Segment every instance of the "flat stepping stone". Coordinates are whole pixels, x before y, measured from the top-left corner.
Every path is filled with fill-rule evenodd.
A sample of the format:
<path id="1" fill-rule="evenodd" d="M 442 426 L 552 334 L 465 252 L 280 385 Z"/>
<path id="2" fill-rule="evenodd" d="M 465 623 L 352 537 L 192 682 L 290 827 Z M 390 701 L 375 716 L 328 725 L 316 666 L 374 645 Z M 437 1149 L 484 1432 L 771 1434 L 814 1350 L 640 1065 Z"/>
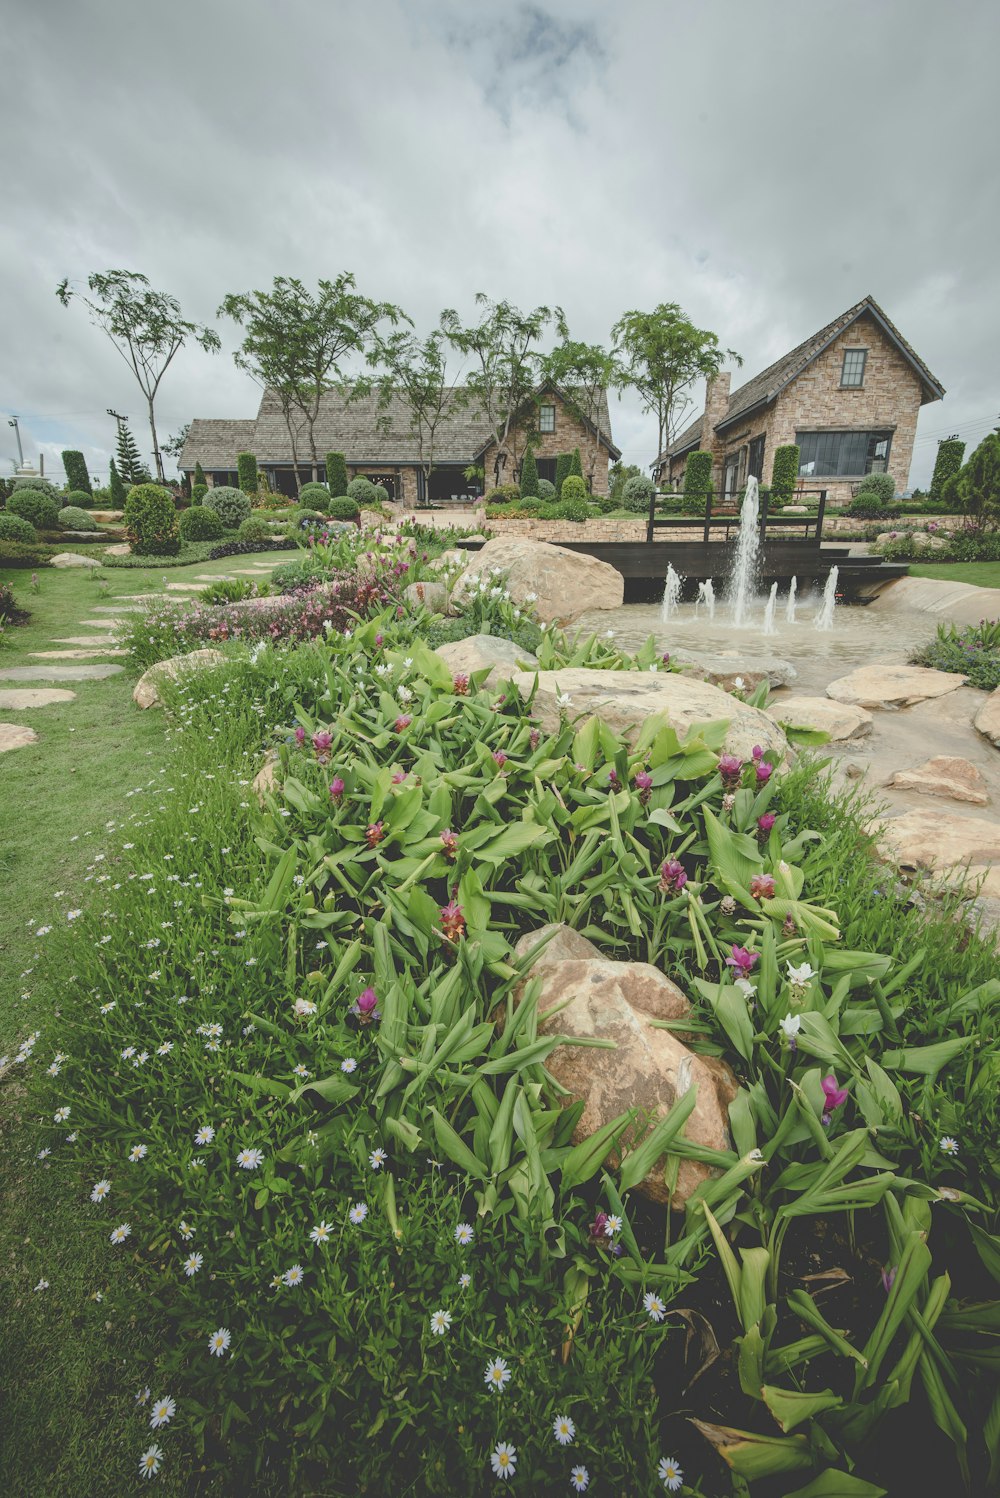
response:
<path id="1" fill-rule="evenodd" d="M 92 606 L 95 612 L 100 612 L 118 616 L 125 614 L 141 614 L 146 612 L 146 609 L 140 605 L 133 606 L 129 605 L 117 604 L 119 605 L 100 605 Z M 113 626 L 113 620 L 108 622 Z"/>
<path id="2" fill-rule="evenodd" d="M 902 789 L 985 806 L 989 800 L 987 782 L 977 767 L 964 758 L 951 756 L 935 756 L 919 766 L 895 772 L 888 783 L 890 788 Z"/>
<path id="3" fill-rule="evenodd" d="M 38 736 L 33 729 L 23 725 L 8 724 L 0 723 L 0 753 L 12 750 L 32 744 L 38 741 Z"/>
<path id="4" fill-rule="evenodd" d="M 903 873 L 925 870 L 944 877 L 953 887 L 983 879 L 982 893 L 989 897 L 1000 898 L 1000 823 L 959 815 L 953 810 L 941 811 L 921 808 L 890 819 L 879 819 L 869 828 L 877 837 L 877 853 L 884 861 L 895 863 Z"/>
<path id="5" fill-rule="evenodd" d="M 186 583 L 168 582 L 165 589 L 169 592 L 181 592 L 188 593 L 193 592 L 200 593 L 203 589 L 203 584 L 199 583 Z"/>
<path id="6" fill-rule="evenodd" d="M 231 573 L 229 574 L 200 574 L 196 575 L 197 579 L 205 583 L 213 583 L 223 581 L 231 581 L 236 580 L 236 575 Z"/>
<path id="7" fill-rule="evenodd" d="M 975 716 L 974 723 L 975 728 L 998 748 L 1000 748 L 1000 686 L 991 693 Z"/>
<path id="8" fill-rule="evenodd" d="M 108 642 L 108 635 L 83 635 L 70 637 L 58 637 L 52 643 L 84 647 L 98 647 L 105 646 Z M 101 621 L 101 628 L 105 627 L 104 621 Z"/>
<path id="9" fill-rule="evenodd" d="M 826 689 L 827 697 L 844 704 L 856 705 L 868 709 L 892 710 L 948 694 L 964 684 L 966 678 L 963 674 L 939 671 L 934 669 L 891 662 L 872 662 L 829 684 Z"/>
<path id="10" fill-rule="evenodd" d="M 831 741 L 840 741 L 862 737 L 870 732 L 874 721 L 872 714 L 862 707 L 837 702 L 831 699 L 795 694 L 778 696 L 764 711 L 784 728 L 796 728 L 825 733 Z"/>
<path id="11" fill-rule="evenodd" d="M 110 656 L 123 656 L 128 654 L 127 650 L 106 646 L 98 649 L 74 649 L 28 652 L 29 656 L 36 659 L 51 660 L 90 660 Z"/>
<path id="12" fill-rule="evenodd" d="M 88 628 L 99 628 L 104 630 L 113 631 L 126 622 L 123 618 L 111 617 L 110 618 L 94 619 L 86 619 L 80 621 L 81 625 Z"/>
<path id="13" fill-rule="evenodd" d="M 66 681 L 100 680 L 123 672 L 125 668 L 117 664 L 73 664 L 67 663 L 61 665 L 18 667 L 0 670 L 0 681 L 28 682 L 47 681 L 53 682 Z"/>
<path id="14" fill-rule="evenodd" d="M 26 710 L 75 700 L 77 694 L 69 689 L 51 688 L 11 688 L 0 690 L 0 710 Z"/>

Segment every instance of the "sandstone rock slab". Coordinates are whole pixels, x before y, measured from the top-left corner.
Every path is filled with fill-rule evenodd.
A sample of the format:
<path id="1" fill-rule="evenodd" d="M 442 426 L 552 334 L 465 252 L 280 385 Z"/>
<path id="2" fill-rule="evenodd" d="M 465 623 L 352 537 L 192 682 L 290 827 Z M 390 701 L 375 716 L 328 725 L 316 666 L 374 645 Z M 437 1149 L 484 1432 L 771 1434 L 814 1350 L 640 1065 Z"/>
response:
<path id="1" fill-rule="evenodd" d="M 532 972 L 540 971 L 542 967 L 557 962 L 574 959 L 599 959 L 602 955 L 599 949 L 590 941 L 565 923 L 550 923 L 535 931 L 527 933 L 520 937 L 514 948 L 517 958 L 523 958 L 540 948 L 532 964 Z"/>
<path id="2" fill-rule="evenodd" d="M 186 672 L 220 664 L 226 660 L 224 653 L 214 648 L 205 648 L 159 662 L 147 670 L 133 688 L 133 699 L 140 708 L 146 709 L 163 704 L 157 687 L 165 679 L 175 679 Z"/>
<path id="3" fill-rule="evenodd" d="M 974 719 L 974 725 L 978 732 L 991 741 L 996 747 L 1000 749 L 1000 686 L 986 699 Z"/>
<path id="4" fill-rule="evenodd" d="M 108 645 L 98 648 L 72 648 L 64 650 L 35 651 L 28 652 L 29 656 L 36 659 L 51 660 L 90 660 L 112 656 L 123 656 L 128 654 L 127 650 Z"/>
<path id="5" fill-rule="evenodd" d="M 0 753 L 11 751 L 38 742 L 38 736 L 34 730 L 24 725 L 0 723 Z"/>
<path id="6" fill-rule="evenodd" d="M 740 691 L 752 692 L 765 680 L 771 688 L 787 686 L 797 679 L 798 672 L 792 663 L 779 657 L 762 655 L 745 658 L 738 652 L 729 653 L 721 652 L 711 653 L 676 650 L 670 652 L 675 663 L 683 666 L 689 673 L 720 687 L 727 692 Z"/>
<path id="7" fill-rule="evenodd" d="M 959 688 L 966 679 L 964 675 L 891 662 L 872 662 L 830 683 L 826 689 L 827 696 L 836 701 L 872 709 L 892 710 L 944 695 Z"/>
<path id="8" fill-rule="evenodd" d="M 99 635 L 86 635 L 66 637 L 57 637 L 53 643 L 81 647 L 103 647 L 109 643 L 109 637 L 105 634 Z"/>
<path id="9" fill-rule="evenodd" d="M 571 623 L 587 610 L 598 609 L 605 610 L 621 607 L 624 595 L 624 578 L 612 566 L 597 559 L 554 544 L 517 537 L 500 537 L 488 541 L 471 559 L 467 568 L 455 583 L 454 598 L 456 603 L 471 596 L 481 579 L 495 585 L 501 581 L 517 605 L 532 603 L 539 621 L 563 625 Z"/>
<path id="10" fill-rule="evenodd" d="M 463 570 L 468 562 L 469 553 L 455 548 L 449 548 L 428 563 L 429 570 L 438 571 L 452 571 Z"/>
<path id="11" fill-rule="evenodd" d="M 421 581 L 409 585 L 404 589 L 403 596 L 412 609 L 423 607 L 435 613 L 446 613 L 450 597 L 449 589 L 442 583 L 430 581 Z"/>
<path id="12" fill-rule="evenodd" d="M 72 552 L 61 552 L 52 557 L 51 565 L 58 569 L 64 569 L 85 567 L 90 568 L 100 568 L 102 564 L 99 559 Z"/>
<path id="13" fill-rule="evenodd" d="M 0 681 L 39 682 L 102 680 L 122 672 L 125 668 L 118 664 L 86 664 L 66 663 L 58 665 L 44 665 L 10 668 L 0 671 Z"/>
<path id="14" fill-rule="evenodd" d="M 986 805 L 989 800 L 986 780 L 978 768 L 969 761 L 960 757 L 943 755 L 933 757 L 920 766 L 895 772 L 888 782 L 889 787 L 942 797 L 978 805 Z"/>
<path id="15" fill-rule="evenodd" d="M 834 742 L 860 738 L 870 733 L 874 719 L 871 713 L 859 706 L 837 702 L 832 699 L 801 694 L 790 694 L 777 699 L 764 711 L 784 728 L 796 728 L 825 733 Z"/>
<path id="16" fill-rule="evenodd" d="M 75 700 L 77 694 L 70 689 L 50 688 L 12 688 L 0 690 L 0 710 L 24 710 L 65 703 Z"/>
<path id="17" fill-rule="evenodd" d="M 919 808 L 875 823 L 878 855 L 886 861 L 895 863 L 902 872 L 926 871 L 943 876 L 953 885 L 972 885 L 983 877 L 982 895 L 993 898 L 1000 897 L 1000 824 L 983 819 L 957 815 L 953 812 Z"/>
<path id="18" fill-rule="evenodd" d="M 775 764 L 783 761 L 788 751 L 786 736 L 772 717 L 707 683 L 673 672 L 605 671 L 581 668 L 568 668 L 539 672 L 533 710 L 545 729 L 556 729 L 563 711 L 574 718 L 582 714 L 595 714 L 616 731 L 634 737 L 636 731 L 651 714 L 663 714 L 682 738 L 691 725 L 726 719 L 729 725 L 725 740 L 725 751 L 748 758 L 754 745 L 760 745 Z M 534 688 L 535 675 L 519 672 L 510 678 L 525 697 Z M 561 708 L 558 698 L 567 697 L 569 702 Z"/>
<path id="19" fill-rule="evenodd" d="M 105 555 L 117 557 L 127 556 L 131 554 L 131 547 L 129 543 L 117 543 L 108 547 L 106 551 Z"/>
<path id="20" fill-rule="evenodd" d="M 474 635 L 459 641 L 449 642 L 437 648 L 436 653 L 444 659 L 454 675 L 471 675 L 475 672 L 488 668 L 490 673 L 486 680 L 488 686 L 495 686 L 500 680 L 508 680 L 519 671 L 530 671 L 537 668 L 537 659 L 531 652 L 520 648 L 512 641 L 489 635 Z"/>

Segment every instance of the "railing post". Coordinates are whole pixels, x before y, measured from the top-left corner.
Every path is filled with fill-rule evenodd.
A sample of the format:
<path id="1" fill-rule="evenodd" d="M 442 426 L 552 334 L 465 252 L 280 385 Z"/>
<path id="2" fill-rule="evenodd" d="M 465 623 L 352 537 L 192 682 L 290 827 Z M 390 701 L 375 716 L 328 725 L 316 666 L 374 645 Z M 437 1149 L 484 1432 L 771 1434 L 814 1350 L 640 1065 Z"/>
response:
<path id="1" fill-rule="evenodd" d="M 760 514 L 759 525 L 761 546 L 764 542 L 769 508 L 769 494 L 765 494 Z"/>
<path id="2" fill-rule="evenodd" d="M 712 504 L 713 494 L 711 489 L 708 489 L 706 495 L 703 535 L 703 543 L 707 545 L 710 541 Z"/>
<path id="3" fill-rule="evenodd" d="M 655 481 L 654 487 L 650 497 L 646 540 L 648 545 L 652 543 L 654 531 L 654 520 L 656 493 Z"/>
<path id="4" fill-rule="evenodd" d="M 821 545 L 822 539 L 823 529 L 827 496 L 827 491 L 824 489 L 820 491 L 820 500 L 817 517 L 816 528 L 816 541 L 817 545 Z"/>

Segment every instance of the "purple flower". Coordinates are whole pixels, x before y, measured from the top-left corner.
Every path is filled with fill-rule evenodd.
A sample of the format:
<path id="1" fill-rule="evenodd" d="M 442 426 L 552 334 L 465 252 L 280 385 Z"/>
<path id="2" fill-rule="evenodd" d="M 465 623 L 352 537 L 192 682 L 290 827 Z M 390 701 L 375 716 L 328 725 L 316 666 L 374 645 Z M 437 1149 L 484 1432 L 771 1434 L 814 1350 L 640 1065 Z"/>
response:
<path id="1" fill-rule="evenodd" d="M 831 1073 L 822 1079 L 821 1084 L 824 1096 L 823 1124 L 829 1124 L 833 1111 L 841 1107 L 846 1101 L 848 1094 L 847 1090 L 839 1087 L 835 1075 Z"/>
<path id="2" fill-rule="evenodd" d="M 734 944 L 731 949 L 731 955 L 726 958 L 726 965 L 741 977 L 746 978 L 757 964 L 758 958 L 757 954 L 750 952 L 746 949 Z"/>
<path id="3" fill-rule="evenodd" d="M 664 652 L 661 658 L 663 664 L 667 665 L 670 663 L 671 657 L 670 652 Z"/>
<path id="4" fill-rule="evenodd" d="M 540 731 L 536 728 L 531 728 L 529 735 L 529 741 L 531 749 L 533 752 L 537 749 L 541 736 Z"/>
<path id="5" fill-rule="evenodd" d="M 457 834 L 449 828 L 440 833 L 440 838 L 445 856 L 452 861 L 456 858 L 458 842 Z"/>
<path id="6" fill-rule="evenodd" d="M 892 1266 L 887 1268 L 883 1267 L 881 1271 L 881 1281 L 884 1292 L 888 1295 L 892 1289 L 896 1277 L 898 1266 Z"/>
<path id="7" fill-rule="evenodd" d="M 739 757 L 729 754 L 725 754 L 720 757 L 717 767 L 725 787 L 730 788 L 738 786 L 742 775 L 743 767 L 743 762 Z"/>
<path id="8" fill-rule="evenodd" d="M 376 647 L 381 647 L 383 643 L 383 637 L 380 633 L 375 636 L 374 642 Z"/>
<path id="9" fill-rule="evenodd" d="M 763 758 L 764 751 L 761 745 L 754 745 L 751 751 L 752 760 L 759 761 Z"/>
<path id="10" fill-rule="evenodd" d="M 675 859 L 670 859 L 661 864 L 659 886 L 662 893 L 675 892 L 679 893 L 688 881 L 688 876 L 681 863 Z"/>
<path id="11" fill-rule="evenodd" d="M 329 789 L 329 793 L 334 802 L 339 802 L 344 794 L 345 788 L 345 781 L 340 777 L 336 775 L 330 784 Z"/>
<path id="12" fill-rule="evenodd" d="M 762 760 L 757 762 L 755 768 L 756 778 L 758 785 L 763 785 L 768 782 L 773 772 L 774 766 L 770 763 Z"/>
<path id="13" fill-rule="evenodd" d="M 775 880 L 770 874 L 754 875 L 750 882 L 750 894 L 755 899 L 760 900 L 773 898 L 775 893 Z"/>
<path id="14" fill-rule="evenodd" d="M 298 745 L 300 746 L 304 745 L 306 735 L 305 730 L 301 725 L 295 728 L 295 738 Z"/>
<path id="15" fill-rule="evenodd" d="M 644 771 L 639 771 L 634 777 L 634 783 L 637 789 L 641 791 L 647 791 L 651 788 L 653 783 L 651 773 Z"/>
<path id="16" fill-rule="evenodd" d="M 442 932 L 446 938 L 452 941 L 456 941 L 465 934 L 466 924 L 462 907 L 454 899 L 446 905 L 440 908 L 440 920 Z"/>
<path id="17" fill-rule="evenodd" d="M 608 774 L 608 785 L 610 789 L 617 789 L 619 785 L 617 774 L 615 769 L 613 767 Z"/>
<path id="18" fill-rule="evenodd" d="M 366 840 L 369 848 L 375 848 L 384 838 L 383 822 L 379 821 L 369 825 L 366 829 Z"/>
<path id="19" fill-rule="evenodd" d="M 347 1012 L 360 1025 L 366 1026 L 379 1021 L 381 1017 L 378 1007 L 377 995 L 373 988 L 367 986 Z"/>
<path id="20" fill-rule="evenodd" d="M 332 735 L 324 730 L 313 734 L 312 743 L 320 763 L 325 763 L 329 757 L 329 752 L 332 746 L 333 740 Z"/>
<path id="21" fill-rule="evenodd" d="M 757 822 L 758 838 L 762 841 L 766 840 L 769 836 L 774 826 L 776 819 L 775 814 L 770 813 L 766 813 L 759 817 Z"/>
<path id="22" fill-rule="evenodd" d="M 503 768 L 507 761 L 507 755 L 502 751 L 498 750 L 493 752 L 493 758 L 498 767 Z"/>

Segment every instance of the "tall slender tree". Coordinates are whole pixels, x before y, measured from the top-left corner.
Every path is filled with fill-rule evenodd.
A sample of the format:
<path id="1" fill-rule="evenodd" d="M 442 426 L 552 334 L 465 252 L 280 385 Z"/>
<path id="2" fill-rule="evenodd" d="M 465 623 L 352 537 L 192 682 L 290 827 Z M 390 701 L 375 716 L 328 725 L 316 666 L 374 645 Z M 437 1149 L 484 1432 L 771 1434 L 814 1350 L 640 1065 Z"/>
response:
<path id="1" fill-rule="evenodd" d="M 141 461 L 138 449 L 127 423 L 123 420 L 118 423 L 117 450 L 119 472 L 124 482 L 129 485 L 141 483 L 149 476 Z"/>
<path id="2" fill-rule="evenodd" d="M 377 338 L 368 359 L 377 373 L 371 378 L 358 380 L 352 389 L 355 398 L 375 392 L 377 396 L 380 430 L 389 431 L 398 419 L 416 440 L 419 466 L 423 475 L 425 497 L 429 497 L 438 429 L 457 398 L 455 388 L 449 381 L 444 332 L 437 329 L 421 341 L 412 332 L 400 330 L 385 338 Z"/>
<path id="3" fill-rule="evenodd" d="M 221 347 L 218 335 L 214 330 L 184 319 L 178 301 L 167 293 L 154 291 L 145 275 L 123 270 L 110 270 L 102 273 L 94 272 L 88 277 L 87 285 L 90 295 L 72 287 L 67 278 L 56 288 L 57 297 L 65 307 L 78 297 L 89 311 L 93 323 L 102 329 L 131 370 L 146 400 L 157 475 L 160 481 L 164 480 L 163 464 L 155 424 L 155 399 L 167 370 L 175 356 L 189 339 L 206 351 L 213 352 Z"/>

